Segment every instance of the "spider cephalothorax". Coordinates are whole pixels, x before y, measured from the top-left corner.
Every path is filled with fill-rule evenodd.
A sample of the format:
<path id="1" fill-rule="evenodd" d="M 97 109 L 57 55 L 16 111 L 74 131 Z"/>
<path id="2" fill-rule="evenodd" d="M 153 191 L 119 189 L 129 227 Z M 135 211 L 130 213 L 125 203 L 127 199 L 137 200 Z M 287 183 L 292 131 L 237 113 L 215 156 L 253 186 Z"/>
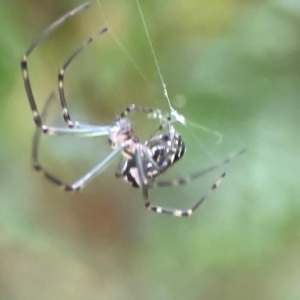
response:
<path id="1" fill-rule="evenodd" d="M 134 134 L 130 120 L 127 118 L 117 118 L 116 120 L 111 126 L 109 130 L 109 135 L 108 140 L 110 145 L 112 149 L 115 149 L 119 147 L 127 141 L 130 140 L 138 143 L 138 139 Z"/>

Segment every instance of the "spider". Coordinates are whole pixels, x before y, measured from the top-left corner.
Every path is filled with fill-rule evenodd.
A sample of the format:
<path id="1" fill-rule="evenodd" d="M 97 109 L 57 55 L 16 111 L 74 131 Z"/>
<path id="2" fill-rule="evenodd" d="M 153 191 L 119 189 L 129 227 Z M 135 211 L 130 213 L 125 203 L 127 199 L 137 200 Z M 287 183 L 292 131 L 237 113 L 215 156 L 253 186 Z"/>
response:
<path id="1" fill-rule="evenodd" d="M 140 142 L 133 130 L 131 122 L 128 116 L 133 111 L 148 114 L 153 113 L 154 109 L 133 104 L 120 113 L 110 125 L 96 125 L 82 124 L 77 121 L 72 121 L 67 106 L 64 90 L 64 74 L 68 66 L 79 53 L 98 36 L 109 30 L 105 27 L 85 41 L 69 56 L 58 73 L 58 88 L 63 114 L 63 118 L 69 128 L 47 126 L 43 121 L 46 117 L 48 107 L 54 96 L 53 92 L 49 97 L 40 115 L 31 87 L 28 72 L 27 59 L 39 43 L 46 38 L 49 34 L 70 17 L 89 7 L 89 3 L 84 3 L 60 17 L 41 33 L 26 51 L 21 61 L 21 69 L 26 92 L 33 115 L 36 128 L 33 140 L 32 153 L 32 160 L 34 169 L 43 173 L 48 180 L 54 184 L 60 186 L 66 191 L 79 191 L 89 182 L 102 172 L 112 159 L 121 153 L 121 160 L 115 173 L 116 177 L 122 178 L 136 188 L 141 188 L 145 207 L 150 211 L 178 216 L 190 216 L 219 185 L 225 176 L 225 172 L 218 178 L 205 195 L 198 200 L 191 208 L 184 210 L 155 206 L 150 203 L 148 192 L 148 188 L 184 185 L 216 169 L 222 164 L 228 163 L 232 158 L 242 154 L 244 150 L 239 151 L 218 164 L 190 175 L 169 181 L 160 181 L 155 179 L 176 162 L 182 158 L 185 152 L 185 145 L 180 135 L 172 124 L 170 117 L 161 119 L 159 126 L 152 136 L 144 142 Z M 108 156 L 75 182 L 71 184 L 66 184 L 43 168 L 38 159 L 38 146 L 41 133 L 48 135 L 69 135 L 81 137 L 92 137 L 107 136 L 112 151 Z"/>

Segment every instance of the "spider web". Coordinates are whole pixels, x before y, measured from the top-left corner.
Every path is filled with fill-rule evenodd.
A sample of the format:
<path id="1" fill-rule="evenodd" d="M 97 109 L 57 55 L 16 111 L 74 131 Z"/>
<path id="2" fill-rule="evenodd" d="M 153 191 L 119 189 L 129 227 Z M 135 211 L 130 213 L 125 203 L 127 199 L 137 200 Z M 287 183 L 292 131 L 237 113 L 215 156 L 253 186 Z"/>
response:
<path id="1" fill-rule="evenodd" d="M 151 53 L 161 85 L 162 91 L 164 97 L 167 102 L 169 108 L 169 112 L 163 112 L 159 109 L 157 109 L 152 113 L 148 115 L 148 119 L 157 119 L 162 123 L 167 117 L 171 117 L 171 123 L 179 123 L 184 126 L 193 138 L 195 142 L 199 145 L 203 152 L 215 163 L 217 162 L 217 159 L 208 151 L 204 145 L 199 139 L 192 128 L 203 131 L 203 132 L 214 135 L 216 139 L 215 143 L 219 146 L 222 142 L 223 138 L 223 134 L 213 129 L 207 127 L 199 123 L 194 122 L 188 119 L 174 108 L 169 97 L 168 89 L 163 76 L 160 66 L 150 35 L 145 17 L 139 0 L 132 0 L 135 4 L 138 10 L 139 16 L 140 17 Z M 147 78 L 137 63 L 127 50 L 118 37 L 114 32 L 113 28 L 109 22 L 103 6 L 100 1 L 101 0 L 96 0 L 101 13 L 102 18 L 105 24 L 109 28 L 109 32 L 114 40 L 120 48 L 129 61 L 144 80 L 147 82 Z"/>

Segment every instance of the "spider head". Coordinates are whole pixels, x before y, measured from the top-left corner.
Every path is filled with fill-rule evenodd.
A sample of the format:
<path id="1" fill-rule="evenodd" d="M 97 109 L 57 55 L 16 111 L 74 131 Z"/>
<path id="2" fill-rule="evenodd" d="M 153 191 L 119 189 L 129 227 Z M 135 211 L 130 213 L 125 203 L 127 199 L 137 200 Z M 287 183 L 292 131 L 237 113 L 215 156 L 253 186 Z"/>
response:
<path id="1" fill-rule="evenodd" d="M 110 132 L 108 140 L 112 148 L 113 149 L 114 149 L 120 146 L 129 140 L 137 140 L 133 132 L 131 123 L 129 119 L 123 118 L 119 118 L 121 119 L 116 119 L 116 120 L 113 124 L 110 129 Z"/>

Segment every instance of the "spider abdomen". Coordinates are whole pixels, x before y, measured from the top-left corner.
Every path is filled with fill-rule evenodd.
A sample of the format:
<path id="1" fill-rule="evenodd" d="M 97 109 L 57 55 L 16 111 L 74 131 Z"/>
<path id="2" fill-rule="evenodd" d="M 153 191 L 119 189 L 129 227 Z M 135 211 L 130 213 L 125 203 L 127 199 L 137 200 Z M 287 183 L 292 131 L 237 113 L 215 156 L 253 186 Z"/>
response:
<path id="1" fill-rule="evenodd" d="M 150 162 L 145 156 L 143 159 L 145 174 L 152 184 L 156 177 L 164 172 L 177 161 L 183 156 L 186 150 L 185 145 L 180 135 L 177 132 L 174 136 L 173 142 L 172 144 L 169 135 L 161 135 L 153 138 L 146 143 L 147 148 L 149 149 L 149 153 L 155 163 Z M 141 180 L 136 163 L 135 159 L 128 159 L 124 165 L 122 172 L 123 178 L 126 182 L 131 183 L 133 187 L 138 188 L 141 186 Z M 151 185 L 147 186 L 151 188 Z"/>
<path id="2" fill-rule="evenodd" d="M 147 143 L 147 146 L 150 150 L 152 154 L 152 157 L 157 164 L 160 169 L 160 174 L 176 162 L 181 158 L 182 158 L 185 153 L 186 149 L 185 145 L 180 135 L 176 132 L 173 139 L 173 144 L 171 141 L 169 135 L 165 135 L 159 136 L 159 139 L 155 139 L 151 140 Z M 149 164 L 149 168 L 149 172 L 151 168 Z"/>

